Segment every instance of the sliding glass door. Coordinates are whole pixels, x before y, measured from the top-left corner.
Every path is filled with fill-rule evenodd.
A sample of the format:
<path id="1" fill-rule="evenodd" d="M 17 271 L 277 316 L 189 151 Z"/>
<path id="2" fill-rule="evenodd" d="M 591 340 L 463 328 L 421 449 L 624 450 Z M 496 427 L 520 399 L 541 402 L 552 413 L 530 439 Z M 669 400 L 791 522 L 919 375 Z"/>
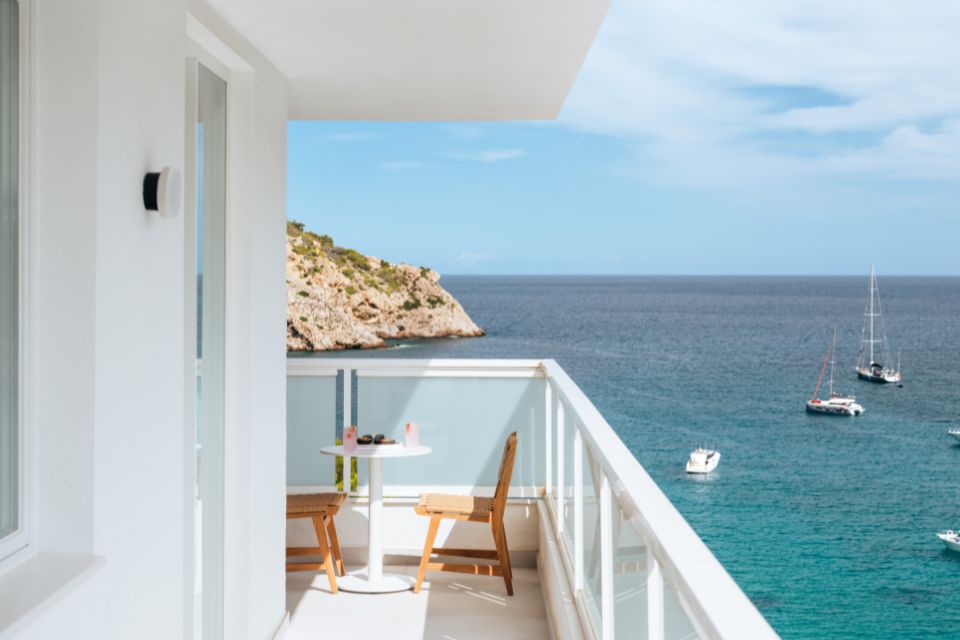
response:
<path id="1" fill-rule="evenodd" d="M 20 499 L 21 490 L 19 406 L 19 240 L 19 137 L 18 96 L 19 74 L 18 3 L 14 0 L 0 0 L 0 560 L 12 550 L 14 534 L 21 528 Z"/>
<path id="2" fill-rule="evenodd" d="M 198 594 L 195 631 L 204 640 L 218 640 L 223 637 L 224 603 L 224 396 L 226 209 L 227 111 L 227 83 L 201 64 L 196 64 L 195 91 L 188 91 L 188 96 L 195 95 L 195 183 L 196 195 L 194 228 L 195 238 L 194 254 L 196 295 L 196 339 L 195 418 L 197 477 L 196 487 L 197 509 L 196 581 Z"/>

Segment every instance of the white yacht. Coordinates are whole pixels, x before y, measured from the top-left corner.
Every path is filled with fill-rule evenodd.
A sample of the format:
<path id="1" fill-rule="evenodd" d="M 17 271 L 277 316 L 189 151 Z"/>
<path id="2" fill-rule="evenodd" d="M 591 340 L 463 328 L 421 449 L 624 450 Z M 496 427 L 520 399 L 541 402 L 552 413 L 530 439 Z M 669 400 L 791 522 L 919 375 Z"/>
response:
<path id="1" fill-rule="evenodd" d="M 956 428 L 954 429 L 949 429 L 947 432 L 948 434 L 957 440 L 960 441 L 960 428 Z"/>
<path id="2" fill-rule="evenodd" d="M 836 329 L 835 327 L 833 341 L 824 360 L 818 380 L 811 399 L 806 402 L 806 410 L 811 413 L 821 413 L 830 415 L 851 416 L 858 416 L 864 412 L 863 406 L 856 402 L 855 396 L 846 395 L 835 392 L 833 388 L 835 363 L 834 352 L 836 340 Z M 828 361 L 830 365 L 829 394 L 827 399 L 821 399 L 817 397 Z"/>
<path id="3" fill-rule="evenodd" d="M 955 532 L 952 530 L 949 530 L 935 534 L 942 541 L 949 550 L 960 552 L 960 532 Z"/>
<path id="4" fill-rule="evenodd" d="M 721 454 L 713 450 L 697 447 L 690 455 L 689 459 L 686 466 L 686 472 L 690 474 L 705 474 L 710 473 L 717 468 Z"/>

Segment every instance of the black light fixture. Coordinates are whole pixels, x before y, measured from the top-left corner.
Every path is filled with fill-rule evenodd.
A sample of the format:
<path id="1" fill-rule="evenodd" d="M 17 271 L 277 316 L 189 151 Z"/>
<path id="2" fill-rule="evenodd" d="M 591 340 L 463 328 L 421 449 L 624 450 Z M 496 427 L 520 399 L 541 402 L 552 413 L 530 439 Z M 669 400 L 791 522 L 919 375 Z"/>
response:
<path id="1" fill-rule="evenodd" d="M 169 167 L 163 167 L 160 172 L 150 172 L 145 175 L 143 183 L 143 197 L 144 207 L 149 211 L 156 211 L 161 217 L 174 218 L 178 216 L 181 207 L 182 191 L 181 177 L 179 170 Z"/>

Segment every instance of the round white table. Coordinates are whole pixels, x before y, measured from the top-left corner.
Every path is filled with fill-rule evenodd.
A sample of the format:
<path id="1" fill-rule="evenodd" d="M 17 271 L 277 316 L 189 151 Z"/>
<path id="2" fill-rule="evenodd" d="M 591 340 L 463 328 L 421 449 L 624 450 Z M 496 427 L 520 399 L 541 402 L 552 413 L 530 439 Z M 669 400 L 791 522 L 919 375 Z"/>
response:
<path id="1" fill-rule="evenodd" d="M 367 567 L 338 578 L 337 583 L 339 588 L 349 592 L 370 593 L 387 593 L 411 590 L 415 582 L 412 577 L 399 574 L 383 574 L 382 528 L 383 490 L 383 460 L 389 458 L 400 458 L 427 455 L 433 450 L 429 447 L 398 447 L 387 445 L 385 446 L 361 446 L 351 452 L 345 452 L 342 446 L 329 446 L 321 449 L 323 454 L 344 457 L 344 474 L 345 486 L 349 486 L 351 464 L 348 459 L 352 457 L 368 459 L 369 471 L 368 559 Z"/>

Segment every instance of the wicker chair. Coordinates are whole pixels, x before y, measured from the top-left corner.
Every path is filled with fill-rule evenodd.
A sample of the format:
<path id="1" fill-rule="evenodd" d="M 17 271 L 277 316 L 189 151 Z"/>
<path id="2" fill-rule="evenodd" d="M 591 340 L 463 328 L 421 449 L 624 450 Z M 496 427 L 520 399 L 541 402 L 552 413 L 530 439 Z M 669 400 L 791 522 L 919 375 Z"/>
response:
<path id="1" fill-rule="evenodd" d="M 336 575 L 344 575 L 344 565 L 334 522 L 334 517 L 346 498 L 346 494 L 338 493 L 314 493 L 312 494 L 292 494 L 287 496 L 287 519 L 308 518 L 312 519 L 319 547 L 287 547 L 286 552 L 287 557 L 296 556 L 320 555 L 323 561 L 319 563 L 311 562 L 286 562 L 286 571 L 324 570 L 328 576 L 331 592 L 337 593 Z"/>
<path id="2" fill-rule="evenodd" d="M 514 431 L 508 438 L 502 458 L 495 495 L 491 498 L 442 494 L 423 494 L 415 510 L 417 514 L 430 517 L 430 521 L 414 591 L 418 594 L 427 570 L 446 571 L 503 577 L 508 595 L 513 595 L 512 576 L 508 547 L 503 522 L 504 512 L 517 449 L 517 435 Z M 440 523 L 442 519 L 489 523 L 491 527 L 496 550 L 483 550 L 433 547 Z M 496 565 L 430 562 L 431 554 L 499 561 Z"/>

